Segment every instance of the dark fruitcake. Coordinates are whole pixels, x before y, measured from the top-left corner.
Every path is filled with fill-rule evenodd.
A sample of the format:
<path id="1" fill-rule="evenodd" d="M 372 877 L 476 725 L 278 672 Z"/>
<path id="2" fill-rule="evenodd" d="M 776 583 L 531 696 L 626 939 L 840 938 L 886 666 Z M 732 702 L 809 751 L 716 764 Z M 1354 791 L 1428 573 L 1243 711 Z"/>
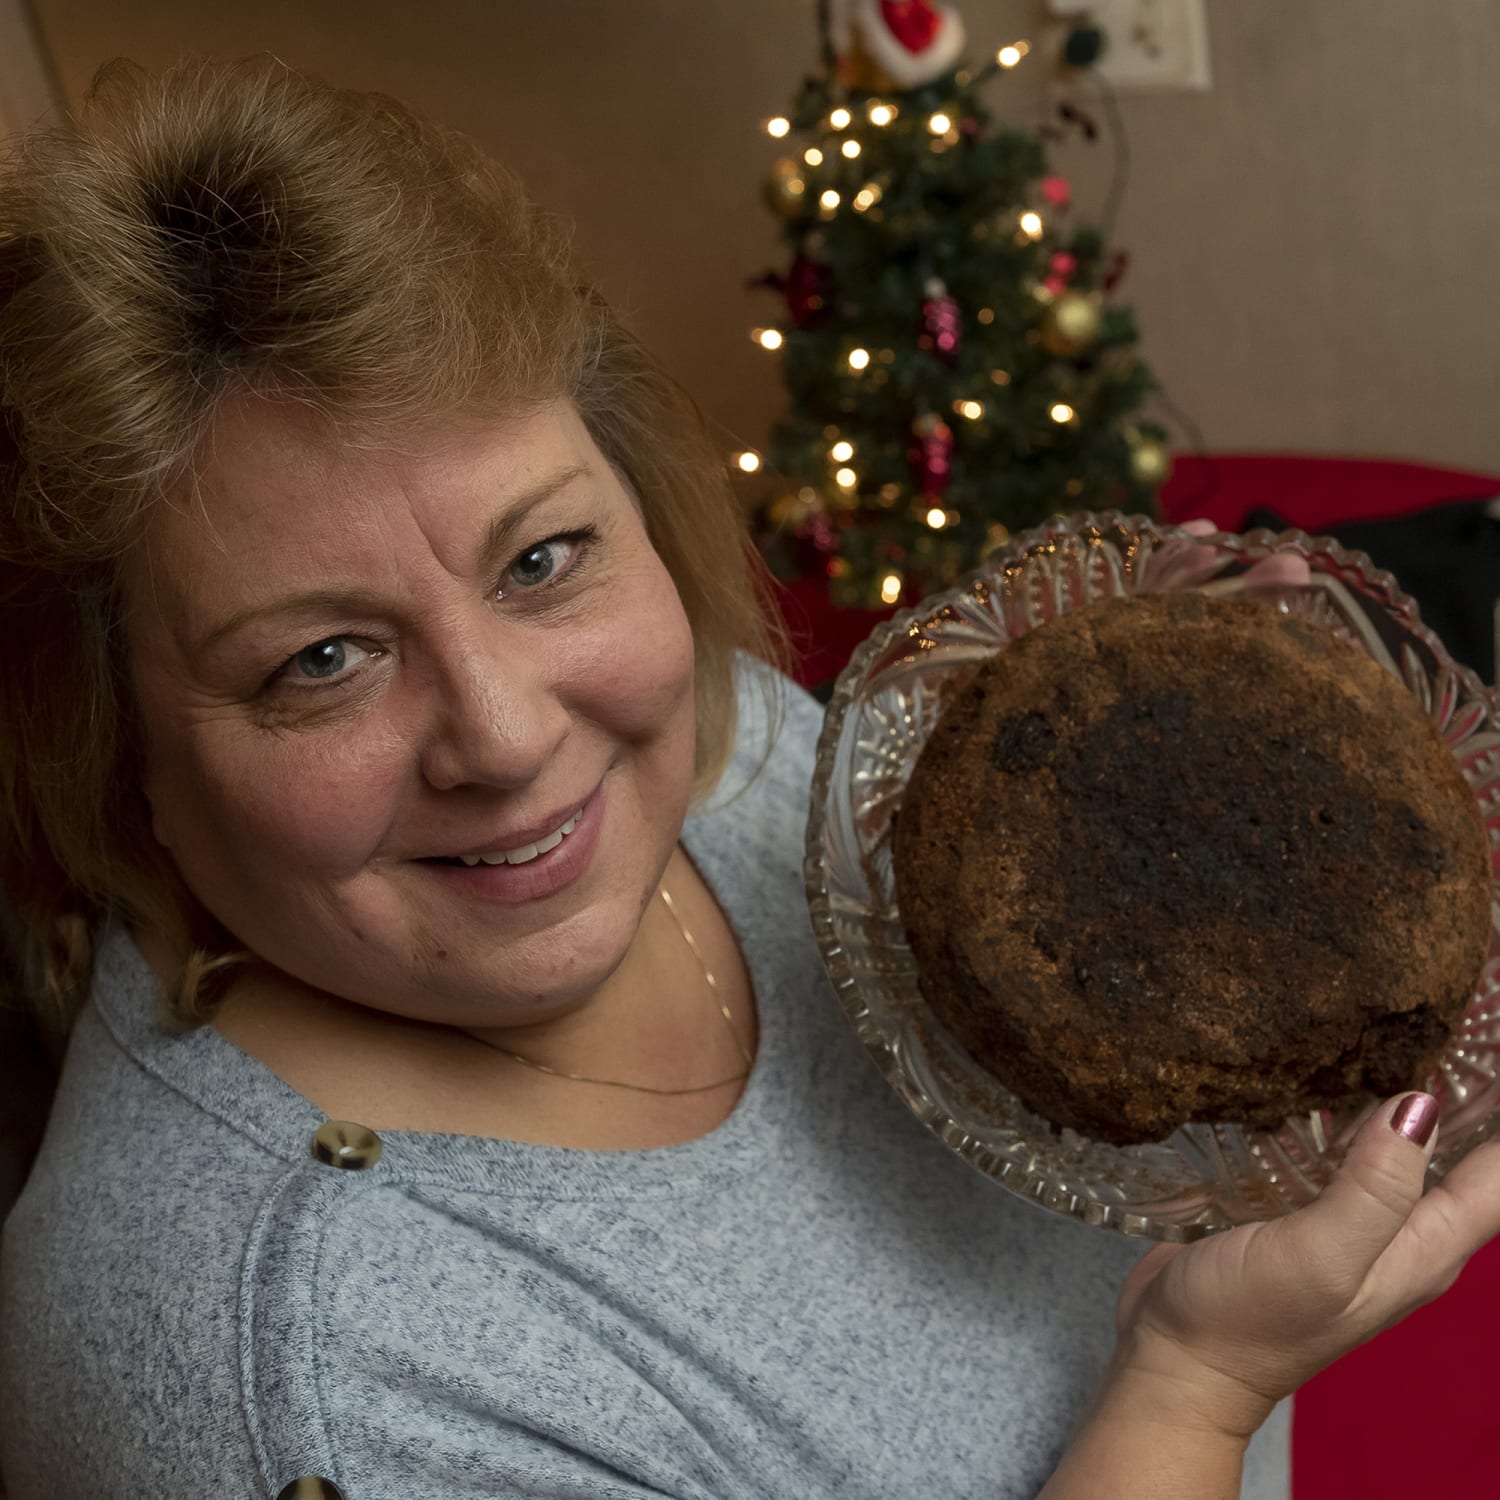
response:
<path id="1" fill-rule="evenodd" d="M 1113 1144 L 1161 1139 L 1186 1120 L 1271 1125 L 1291 1113 L 1417 1085 L 1439 1057 L 1466 1004 L 1487 951 L 1491 897 L 1487 842 L 1473 798 L 1443 741 L 1405 686 L 1346 641 L 1259 603 L 1182 592 L 1111 601 L 1047 622 L 986 662 L 949 703 L 916 765 L 894 830 L 897 894 L 928 1005 L 972 1057 L 1041 1117 Z"/>

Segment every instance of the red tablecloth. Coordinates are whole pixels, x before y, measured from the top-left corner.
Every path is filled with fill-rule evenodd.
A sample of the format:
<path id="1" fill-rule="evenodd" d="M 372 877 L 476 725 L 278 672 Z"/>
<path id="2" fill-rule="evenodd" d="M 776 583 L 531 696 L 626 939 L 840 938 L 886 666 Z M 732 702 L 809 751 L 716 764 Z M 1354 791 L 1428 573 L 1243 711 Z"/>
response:
<path id="1" fill-rule="evenodd" d="M 1306 1386 L 1295 1403 L 1293 1446 L 1294 1500 L 1426 1500 L 1436 1496 L 1500 1497 L 1500 1395 L 1490 1385 L 1490 1361 L 1500 1338 L 1500 1246 L 1499 1240 L 1477 1256 L 1448 1294 L 1329 1369 Z M 1223 529 L 1237 530 L 1250 511 L 1269 507 L 1312 534 L 1340 521 L 1369 520 L 1404 514 L 1446 501 L 1500 495 L 1500 476 L 1386 460 L 1260 455 L 1181 457 L 1162 496 L 1162 515 L 1173 522 L 1204 516 Z M 800 658 L 799 679 L 810 687 L 836 676 L 851 652 L 889 611 L 833 611 L 820 584 L 802 582 L 782 592 L 781 605 Z"/>
<path id="2" fill-rule="evenodd" d="M 1410 513 L 1444 501 L 1500 496 L 1500 476 L 1391 460 L 1269 455 L 1179 456 L 1161 498 L 1161 516 L 1174 522 L 1203 517 L 1225 530 L 1238 531 L 1251 511 L 1270 508 L 1304 530 L 1314 534 L 1340 521 L 1373 520 Z M 802 580 L 781 591 L 782 610 L 799 655 L 798 679 L 810 687 L 836 677 L 852 651 L 890 611 L 831 609 L 821 581 Z"/>
<path id="3" fill-rule="evenodd" d="M 1161 495 L 1161 514 L 1172 522 L 1202 517 L 1229 531 L 1239 530 L 1248 512 L 1270 508 L 1313 535 L 1336 522 L 1374 520 L 1410 513 L 1444 501 L 1491 498 L 1500 493 L 1500 476 L 1393 460 L 1310 456 L 1254 455 L 1178 456 L 1172 476 Z"/>

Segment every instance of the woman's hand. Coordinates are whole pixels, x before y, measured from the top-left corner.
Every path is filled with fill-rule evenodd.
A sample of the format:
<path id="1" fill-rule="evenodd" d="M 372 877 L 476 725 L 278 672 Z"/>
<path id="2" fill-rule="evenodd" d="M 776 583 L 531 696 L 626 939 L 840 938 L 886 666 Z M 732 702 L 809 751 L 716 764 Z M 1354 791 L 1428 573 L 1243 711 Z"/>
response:
<path id="1" fill-rule="evenodd" d="M 1243 1447 L 1277 1402 L 1339 1357 L 1448 1288 L 1473 1252 L 1500 1231 L 1500 1140 L 1478 1147 L 1424 1196 L 1424 1175 L 1435 1142 L 1436 1104 L 1427 1094 L 1408 1094 L 1382 1104 L 1360 1128 L 1336 1177 L 1312 1204 L 1280 1219 L 1242 1226 L 1187 1246 L 1158 1245 L 1137 1264 L 1118 1299 L 1118 1353 L 1093 1408 L 1042 1499 L 1057 1500 L 1108 1493 L 1116 1500 L 1237 1497 Z"/>
<path id="2" fill-rule="evenodd" d="M 1183 1382 L 1188 1405 L 1226 1430 L 1250 1433 L 1274 1404 L 1328 1364 L 1448 1288 L 1473 1252 L 1500 1231 L 1500 1142 L 1478 1148 L 1423 1197 L 1424 1174 L 1435 1141 L 1436 1103 L 1425 1094 L 1409 1094 L 1380 1106 L 1358 1132 L 1336 1177 L 1314 1202 L 1289 1216 L 1238 1228 L 1190 1246 L 1158 1246 L 1144 1257 L 1127 1280 L 1119 1302 L 1120 1360 L 1125 1367 L 1170 1382 Z"/>

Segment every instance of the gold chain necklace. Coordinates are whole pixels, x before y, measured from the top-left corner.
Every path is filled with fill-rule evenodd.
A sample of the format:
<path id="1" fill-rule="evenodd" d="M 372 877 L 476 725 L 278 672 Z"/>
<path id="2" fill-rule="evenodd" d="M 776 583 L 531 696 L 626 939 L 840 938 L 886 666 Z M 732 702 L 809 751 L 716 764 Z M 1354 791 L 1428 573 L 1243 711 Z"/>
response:
<path id="1" fill-rule="evenodd" d="M 668 890 L 664 886 L 659 889 L 664 903 L 702 970 L 709 989 L 745 1063 L 743 1071 L 707 1084 L 682 1088 L 665 1088 L 619 1080 L 610 1080 L 571 1073 L 527 1057 L 497 1043 L 475 1035 L 476 1040 L 517 1062 L 544 1074 L 576 1082 L 623 1089 L 662 1096 L 680 1096 L 707 1093 L 744 1080 L 753 1067 L 753 1059 L 735 1031 L 733 1017 L 728 1005 L 719 998 L 717 983 L 694 939 L 679 914 Z"/>

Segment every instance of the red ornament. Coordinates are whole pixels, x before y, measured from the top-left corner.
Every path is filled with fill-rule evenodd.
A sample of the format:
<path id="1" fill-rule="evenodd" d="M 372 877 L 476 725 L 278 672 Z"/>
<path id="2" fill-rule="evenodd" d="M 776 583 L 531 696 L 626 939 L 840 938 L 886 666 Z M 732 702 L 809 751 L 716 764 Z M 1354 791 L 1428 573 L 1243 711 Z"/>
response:
<path id="1" fill-rule="evenodd" d="M 925 499 L 934 502 L 940 499 L 951 478 L 952 431 L 937 415 L 929 413 L 917 418 L 913 425 L 908 451 L 908 458 L 915 481 Z"/>
<path id="2" fill-rule="evenodd" d="M 930 46 L 941 26 L 941 18 L 928 0 L 880 0 L 881 19 L 894 38 L 910 53 L 919 54 Z"/>
<path id="3" fill-rule="evenodd" d="M 800 329 L 812 329 L 823 321 L 829 313 L 831 298 L 831 274 L 829 269 L 800 254 L 794 260 L 782 286 L 787 308 L 796 327 Z"/>
<path id="4" fill-rule="evenodd" d="M 1055 272 L 1044 278 L 1043 285 L 1051 295 L 1055 297 L 1060 295 L 1067 289 L 1068 283 L 1067 277 Z"/>
<path id="5" fill-rule="evenodd" d="M 1108 269 L 1101 281 L 1102 290 L 1106 293 L 1112 292 L 1124 277 L 1129 264 L 1129 253 L 1122 250 L 1114 253 Z"/>
<path id="6" fill-rule="evenodd" d="M 1077 261 L 1074 255 L 1065 251 L 1057 251 L 1050 257 L 1049 268 L 1052 274 L 1065 279 L 1070 278 L 1075 272 L 1077 268 Z"/>
<path id="7" fill-rule="evenodd" d="M 1049 176 L 1042 179 L 1040 186 L 1043 197 L 1052 207 L 1063 208 L 1068 206 L 1071 200 L 1071 188 L 1067 179 L 1059 176 Z"/>
<path id="8" fill-rule="evenodd" d="M 978 120 L 970 116 L 965 116 L 960 121 L 959 127 L 961 135 L 965 141 L 972 143 L 978 139 L 980 134 L 980 126 Z"/>
<path id="9" fill-rule="evenodd" d="M 934 354 L 945 363 L 951 366 L 955 363 L 962 339 L 962 324 L 958 304 L 948 293 L 943 283 L 935 277 L 925 284 L 925 298 L 922 304 L 922 332 L 918 340 L 919 347 Z"/>

